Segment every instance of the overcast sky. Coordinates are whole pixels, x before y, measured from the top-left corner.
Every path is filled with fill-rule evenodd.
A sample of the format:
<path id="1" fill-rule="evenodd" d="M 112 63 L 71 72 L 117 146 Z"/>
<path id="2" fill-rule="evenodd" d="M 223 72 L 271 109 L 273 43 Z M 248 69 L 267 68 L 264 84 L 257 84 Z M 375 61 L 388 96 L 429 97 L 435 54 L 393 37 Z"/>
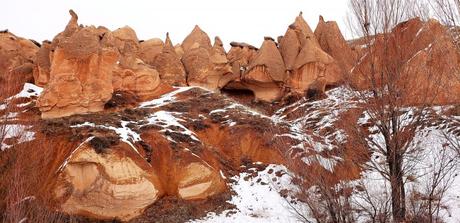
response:
<path id="1" fill-rule="evenodd" d="M 160 1 L 136 0 L 125 1 L 111 0 L 43 0 L 39 1 L 13 0 L 2 1 L 2 11 L 0 15 L 0 30 L 8 29 L 16 35 L 41 41 L 47 39 L 52 39 L 57 33 L 62 31 L 70 18 L 67 10 L 72 9 L 79 15 L 79 23 L 86 25 L 102 25 L 112 30 L 127 25 L 133 28 L 140 39 L 147 39 L 157 37 L 164 39 L 166 32 L 170 32 L 171 37 L 174 44 L 181 42 L 197 23 L 212 39 L 216 35 L 220 36 L 226 46 L 232 41 L 246 42 L 259 47 L 265 35 L 275 37 L 284 34 L 289 24 L 293 22 L 299 11 L 303 11 L 303 15 L 313 30 L 317 25 L 319 15 L 323 15 L 326 20 L 336 20 L 345 35 L 347 27 L 345 22 L 348 0 L 280 0 L 276 1 L 268 0 L 194 0 L 164 0 Z"/>

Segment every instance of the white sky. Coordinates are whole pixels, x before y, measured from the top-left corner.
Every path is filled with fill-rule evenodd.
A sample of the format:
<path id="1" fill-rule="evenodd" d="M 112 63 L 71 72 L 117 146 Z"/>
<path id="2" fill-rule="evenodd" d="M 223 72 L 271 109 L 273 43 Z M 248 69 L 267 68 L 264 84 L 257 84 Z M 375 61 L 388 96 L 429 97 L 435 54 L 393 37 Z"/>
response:
<path id="1" fill-rule="evenodd" d="M 190 33 L 196 23 L 213 39 L 217 34 L 222 39 L 227 49 L 231 41 L 247 42 L 259 48 L 264 36 L 276 37 L 284 34 L 289 24 L 293 22 L 299 11 L 303 11 L 303 15 L 313 30 L 317 25 L 319 15 L 323 15 L 326 20 L 334 20 L 338 22 L 340 28 L 345 36 L 348 28 L 345 24 L 348 0 L 224 0 L 197 0 L 193 1 L 181 0 L 163 0 L 159 1 L 137 0 L 122 1 L 116 0 L 45 0 L 41 1 L 11 0 L 3 0 L 2 5 L 2 11 L 0 15 L 0 30 L 7 29 L 16 35 L 41 41 L 47 39 L 51 39 L 64 29 L 70 17 L 68 13 L 68 9 L 74 9 L 79 16 L 79 23 L 86 25 L 102 25 L 112 30 L 127 25 L 133 28 L 140 39 L 148 39 L 156 37 L 164 39 L 166 32 L 170 32 L 171 38 L 174 44 L 179 43 Z"/>

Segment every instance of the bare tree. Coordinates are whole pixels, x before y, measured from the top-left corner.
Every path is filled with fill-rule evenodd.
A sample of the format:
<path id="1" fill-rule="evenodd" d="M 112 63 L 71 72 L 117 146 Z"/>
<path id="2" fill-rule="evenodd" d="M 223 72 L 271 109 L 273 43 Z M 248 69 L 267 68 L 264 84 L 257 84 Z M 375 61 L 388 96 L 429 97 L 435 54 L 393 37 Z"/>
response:
<path id="1" fill-rule="evenodd" d="M 444 24 L 450 26 L 458 26 L 460 21 L 460 0 L 430 0 L 429 3 L 435 16 Z"/>
<path id="2" fill-rule="evenodd" d="M 356 91 L 357 96 L 362 103 L 363 113 L 366 117 L 362 120 L 363 124 L 373 128 L 356 128 L 352 135 L 360 140 L 360 144 L 368 147 L 372 155 L 370 161 L 366 164 L 366 168 L 380 173 L 382 177 L 390 183 L 392 216 L 394 222 L 404 222 L 406 215 L 406 184 L 418 161 L 417 157 L 422 149 L 413 141 L 416 135 L 423 127 L 428 117 L 429 111 L 443 85 L 443 76 L 430 66 L 408 66 L 414 55 L 408 55 L 407 42 L 394 31 L 395 26 L 411 18 L 423 16 L 418 14 L 428 11 L 419 2 L 411 0 L 350 0 L 351 23 L 355 29 L 355 33 L 362 36 L 361 41 L 363 45 L 363 55 L 354 69 L 353 77 L 349 77 L 349 84 L 356 87 L 367 89 L 367 91 Z M 416 78 L 422 74 L 427 76 L 424 86 L 414 86 L 417 82 Z"/>
<path id="3" fill-rule="evenodd" d="M 312 222 L 321 223 L 326 223 L 330 222 L 335 223 L 349 223 L 356 222 L 355 215 L 352 205 L 351 198 L 353 190 L 352 184 L 344 181 L 336 182 L 329 177 L 326 170 L 314 170 L 309 173 L 301 172 L 303 175 L 291 176 L 295 178 L 294 182 L 300 189 L 294 196 L 304 205 L 290 205 L 290 210 L 297 216 L 300 221 L 308 223 Z M 293 166 L 291 162 L 290 168 L 294 169 L 299 168 L 303 168 L 305 164 L 301 164 L 298 166 Z M 289 200 L 286 204 L 290 204 Z"/>

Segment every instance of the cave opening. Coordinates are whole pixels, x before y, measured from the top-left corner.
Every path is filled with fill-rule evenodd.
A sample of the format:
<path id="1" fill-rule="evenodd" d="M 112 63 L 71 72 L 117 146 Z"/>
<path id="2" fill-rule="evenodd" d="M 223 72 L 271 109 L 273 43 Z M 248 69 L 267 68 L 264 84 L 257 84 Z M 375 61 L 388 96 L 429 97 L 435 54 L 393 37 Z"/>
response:
<path id="1" fill-rule="evenodd" d="M 225 89 L 221 89 L 221 93 L 226 96 L 237 100 L 238 101 L 250 102 L 254 100 L 255 99 L 255 95 L 254 94 L 251 90 L 245 89 L 229 89 L 223 88 Z"/>

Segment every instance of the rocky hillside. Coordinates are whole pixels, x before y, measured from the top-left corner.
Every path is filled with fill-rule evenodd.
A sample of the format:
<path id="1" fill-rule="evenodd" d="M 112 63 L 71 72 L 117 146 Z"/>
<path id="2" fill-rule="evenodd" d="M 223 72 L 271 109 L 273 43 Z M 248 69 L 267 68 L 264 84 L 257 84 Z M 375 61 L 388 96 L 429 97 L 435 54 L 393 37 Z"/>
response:
<path id="1" fill-rule="evenodd" d="M 70 10 L 71 19 L 65 29 L 51 40 L 40 43 L 18 37 L 6 30 L 0 33 L 0 177 L 0 207 L 2 220 L 9 222 L 100 222 L 112 221 L 133 222 L 293 222 L 319 219 L 311 210 L 311 197 L 305 197 L 306 191 L 315 191 L 318 178 L 328 187 L 341 188 L 334 198 L 355 200 L 351 209 L 356 210 L 356 221 L 367 222 L 365 192 L 369 192 L 374 197 L 387 192 L 384 179 L 374 170 L 364 168 L 383 154 L 375 154 L 357 142 L 356 128 L 363 129 L 369 138 L 382 137 L 364 110 L 365 105 L 360 96 L 370 89 L 363 77 L 371 59 L 364 49 L 371 46 L 380 54 L 383 43 L 376 41 L 373 46 L 363 45 L 363 40 L 346 41 L 335 22 L 327 22 L 321 17 L 314 32 L 300 14 L 278 40 L 266 36 L 260 49 L 245 43 L 232 42 L 230 51 L 226 52 L 220 39 L 215 37 L 213 45 L 207 34 L 196 26 L 182 43 L 174 45 L 166 33 L 166 39 L 139 40 L 134 30 L 127 26 L 112 31 L 102 26 L 86 26 L 79 24 L 77 14 Z M 436 80 L 413 67 L 426 69 L 449 81 L 449 85 L 441 90 L 424 123 L 413 143 L 424 150 L 415 172 L 425 177 L 409 180 L 412 188 L 422 188 L 429 179 L 425 173 L 430 167 L 430 157 L 460 137 L 459 83 L 449 71 L 460 66 L 459 54 L 450 31 L 434 20 L 424 21 L 413 19 L 395 27 L 391 35 L 404 40 L 404 70 L 418 88 L 408 89 L 417 95 Z M 443 221 L 460 222 L 460 179 L 456 168 L 451 187 L 445 191 L 446 199 L 440 211 Z M 417 102 L 414 98 L 401 113 L 401 119 L 409 115 Z M 363 190 L 366 186 L 375 190 Z"/>

